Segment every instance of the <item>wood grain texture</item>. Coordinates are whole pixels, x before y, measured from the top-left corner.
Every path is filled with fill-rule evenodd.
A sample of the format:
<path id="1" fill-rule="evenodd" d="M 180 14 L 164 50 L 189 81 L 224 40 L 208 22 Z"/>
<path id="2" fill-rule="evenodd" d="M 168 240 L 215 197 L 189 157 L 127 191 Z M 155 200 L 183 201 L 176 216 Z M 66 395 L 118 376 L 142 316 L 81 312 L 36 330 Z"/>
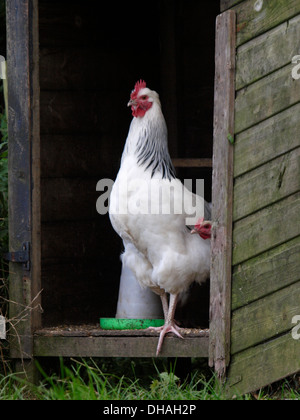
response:
<path id="1" fill-rule="evenodd" d="M 296 238 L 260 255 L 234 267 L 232 285 L 232 310 L 239 308 L 268 295 L 300 280 L 300 237 Z"/>
<path id="2" fill-rule="evenodd" d="M 248 42 L 242 46 L 237 51 L 236 89 L 238 90 L 264 77 L 280 68 L 285 66 L 291 63 L 293 57 L 299 53 L 300 49 L 300 15 L 288 21 L 284 22 L 283 24 Z"/>
<path id="3" fill-rule="evenodd" d="M 103 49 L 99 46 L 96 48 L 88 43 L 83 46 L 78 44 L 78 39 L 74 40 L 73 45 L 63 46 L 63 38 L 60 43 L 54 47 L 45 47 L 45 39 L 41 46 L 40 51 L 40 84 L 43 91 L 79 90 L 86 91 L 98 91 L 100 96 L 106 91 L 108 86 L 123 96 L 123 92 L 128 95 L 128 88 L 132 82 L 130 75 L 135 71 L 137 58 L 134 54 L 134 50 L 122 50 L 117 53 L 112 49 L 109 50 Z M 149 51 L 147 49 L 138 51 L 138 60 L 145 61 L 149 58 Z M 101 66 L 101 77 L 95 77 L 95 68 Z M 120 76 L 120 67 L 126 65 L 126 72 Z M 49 14 L 49 10 L 43 12 Z M 59 9 L 56 14 L 60 13 Z"/>
<path id="4" fill-rule="evenodd" d="M 174 167 L 177 168 L 211 168 L 212 166 L 212 159 L 208 158 L 198 159 L 178 158 L 174 158 L 176 159 L 172 159 Z"/>
<path id="5" fill-rule="evenodd" d="M 34 239 L 34 245 L 39 245 L 39 143 L 39 107 L 39 97 L 36 88 L 38 84 L 38 69 L 36 68 L 38 61 L 37 47 L 38 43 L 37 35 L 37 1 L 22 0 L 22 2 L 13 0 L 8 2 L 6 7 L 7 35 L 7 51 L 8 113 L 9 155 L 8 169 L 9 177 L 9 242 L 10 251 L 18 251 L 22 249 L 22 243 L 26 241 L 30 242 Z M 10 281 L 9 288 L 11 304 L 9 309 L 10 317 L 15 328 L 10 341 L 12 358 L 14 354 L 18 357 L 30 358 L 32 353 L 32 342 L 30 338 L 32 325 L 39 325 L 40 317 L 39 311 L 35 312 L 33 302 L 39 291 L 39 248 L 32 248 L 32 263 L 29 271 L 24 271 L 22 265 L 15 263 L 10 263 Z M 32 161 L 36 164 L 36 168 L 32 172 Z M 39 299 L 35 303 L 39 309 Z M 36 182 L 32 191 L 32 185 Z"/>
<path id="6" fill-rule="evenodd" d="M 296 283 L 245 306 L 233 312 L 232 319 L 231 344 L 231 354 L 234 354 L 272 338 L 290 330 L 293 317 L 300 314 L 299 313 L 300 281 Z"/>
<path id="7" fill-rule="evenodd" d="M 34 356 L 53 357 L 57 356 L 76 357 L 155 357 L 158 338 L 158 334 L 138 332 L 110 332 L 102 331 L 90 332 L 85 329 L 84 333 L 73 331 L 69 333 L 42 332 L 34 335 Z M 188 331 L 183 340 L 173 336 L 169 336 L 165 337 L 164 344 L 161 352 L 160 357 L 208 357 L 208 343 L 209 339 L 207 333 L 197 335 Z"/>
<path id="8" fill-rule="evenodd" d="M 288 20 L 300 13 L 300 4 L 298 0 L 274 0 L 270 1 L 264 0 L 265 1 L 257 0 L 248 0 L 239 4 L 233 8 L 237 14 L 237 46 L 238 46 L 262 34 L 280 24 L 283 22 Z"/>
<path id="9" fill-rule="evenodd" d="M 215 93 L 214 134 L 212 204 L 212 216 L 213 224 L 211 246 L 211 288 L 210 311 L 210 366 L 214 365 L 219 376 L 223 376 L 230 359 L 230 323 L 231 269 L 232 235 L 232 202 L 233 180 L 233 147 L 228 140 L 228 133 L 233 133 L 234 123 L 234 108 L 235 88 L 234 84 L 235 74 L 235 14 L 232 10 L 218 16 L 216 26 L 216 56 Z"/>
<path id="10" fill-rule="evenodd" d="M 290 195 L 300 191 L 300 148 L 298 148 L 245 174 L 235 180 L 234 191 L 234 202 L 233 217 L 234 221 L 238 220 L 247 216 Z"/>
<path id="11" fill-rule="evenodd" d="M 300 91 L 297 80 L 293 79 L 292 74 L 292 65 L 290 64 L 285 67 L 251 85 L 247 88 L 241 90 L 237 93 L 236 102 L 236 110 L 235 133 L 238 133 L 284 110 L 300 101 Z"/>
<path id="12" fill-rule="evenodd" d="M 235 178 L 267 162 L 296 148 L 299 144 L 300 121 L 299 117 L 300 113 L 300 103 L 299 103 L 251 128 L 236 136 L 234 150 L 234 174 Z"/>
<path id="13" fill-rule="evenodd" d="M 72 221 L 87 220 L 97 219 L 99 215 L 96 210 L 96 202 L 101 193 L 96 191 L 96 186 L 99 178 L 84 178 L 78 177 L 76 178 L 47 178 L 42 180 L 41 184 L 43 189 L 42 204 L 42 222 Z"/>
<path id="14" fill-rule="evenodd" d="M 35 299 L 35 306 L 41 305 L 41 215 L 41 161 L 40 138 L 40 87 L 39 78 L 40 74 L 39 69 L 39 28 L 38 5 L 38 0 L 33 0 L 31 7 L 30 14 L 32 14 L 32 24 L 30 34 L 32 38 L 31 42 L 32 54 L 30 71 L 31 73 L 31 81 L 32 85 L 31 90 L 32 99 L 31 116 L 31 121 L 30 121 L 32 133 L 31 142 L 31 148 L 32 158 L 31 162 L 32 184 L 32 244 L 31 248 L 32 280 L 31 291 L 32 295 L 32 299 Z M 32 319 L 31 326 L 32 330 L 41 327 L 41 311 L 32 311 Z"/>
<path id="15" fill-rule="evenodd" d="M 300 205 L 300 193 L 295 194 L 248 217 L 235 223 L 233 233 L 233 265 L 236 265 L 251 258 L 260 254 L 300 235 L 300 223 L 299 219 Z"/>
<path id="16" fill-rule="evenodd" d="M 121 156 L 123 144 L 117 145 L 113 143 L 108 135 L 90 134 L 92 135 L 45 135 L 41 136 L 41 157 L 43 164 L 41 167 L 41 178 L 90 178 L 97 177 L 98 179 L 111 177 L 112 172 L 117 173 L 119 167 L 119 163 L 118 159 L 111 160 L 110 156 L 114 153 L 118 156 Z"/>
<path id="17" fill-rule="evenodd" d="M 246 0 L 222 0 L 220 1 L 221 5 L 221 12 L 222 12 Z"/>
<path id="18" fill-rule="evenodd" d="M 99 249 L 103 250 L 107 244 L 103 247 L 103 237 L 109 234 L 114 234 L 113 228 L 111 226 L 107 221 L 108 216 L 101 218 L 100 215 L 97 219 L 74 221 L 62 220 L 57 222 L 45 223 L 42 224 L 42 235 L 45 240 L 42 241 L 42 252 L 43 260 L 71 261 L 75 258 L 99 258 Z M 93 235 L 86 233 L 88 232 L 93 232 Z"/>
<path id="19" fill-rule="evenodd" d="M 300 370 L 300 362 L 299 358 L 300 350 L 300 340 L 294 340 L 290 331 L 284 335 L 249 349 L 233 356 L 229 371 L 229 380 L 226 386 L 227 392 L 227 396 L 231 397 L 235 395 L 242 395 L 248 392 L 252 392 L 281 379 L 288 376 L 292 375 Z"/>

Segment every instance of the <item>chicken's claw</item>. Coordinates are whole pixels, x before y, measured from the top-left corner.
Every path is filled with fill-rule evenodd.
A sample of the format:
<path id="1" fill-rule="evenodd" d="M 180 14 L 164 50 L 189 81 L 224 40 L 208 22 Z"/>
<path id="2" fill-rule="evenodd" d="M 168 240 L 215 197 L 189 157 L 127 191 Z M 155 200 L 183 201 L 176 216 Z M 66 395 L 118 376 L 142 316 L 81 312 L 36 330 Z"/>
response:
<path id="1" fill-rule="evenodd" d="M 151 326 L 147 328 L 147 330 L 151 330 L 150 331 L 159 333 L 163 330 L 164 326 L 157 327 L 153 327 Z"/>
<path id="2" fill-rule="evenodd" d="M 158 331 L 160 328 L 160 335 L 156 353 L 156 356 L 158 356 L 161 350 L 164 338 L 167 333 L 171 332 L 178 336 L 179 338 L 183 339 L 182 335 L 180 333 L 181 328 L 180 328 L 173 322 L 169 324 L 165 324 L 163 327 L 159 327 L 155 330 Z"/>

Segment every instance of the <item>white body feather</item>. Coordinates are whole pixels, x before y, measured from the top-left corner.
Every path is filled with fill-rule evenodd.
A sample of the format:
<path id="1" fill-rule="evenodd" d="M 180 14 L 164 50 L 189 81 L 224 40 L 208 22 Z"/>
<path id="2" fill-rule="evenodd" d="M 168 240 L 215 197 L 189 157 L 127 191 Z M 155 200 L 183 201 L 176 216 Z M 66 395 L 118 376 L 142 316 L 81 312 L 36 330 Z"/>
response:
<path id="1" fill-rule="evenodd" d="M 134 273 L 141 286 L 150 288 L 158 293 L 162 290 L 172 294 L 177 294 L 187 289 L 193 281 L 203 282 L 209 277 L 210 261 L 210 240 L 204 240 L 198 235 L 191 235 L 189 230 L 186 226 L 187 217 L 191 215 L 193 199 L 197 209 L 196 219 L 204 216 L 204 199 L 189 192 L 179 180 L 173 177 L 167 164 L 169 157 L 167 146 L 167 130 L 165 121 L 162 113 L 158 95 L 146 88 L 147 94 L 151 92 L 153 98 L 153 106 L 147 112 L 143 118 L 133 118 L 123 153 L 120 169 L 110 197 L 110 217 L 113 227 L 123 240 L 125 251 L 122 257 L 126 264 Z"/>

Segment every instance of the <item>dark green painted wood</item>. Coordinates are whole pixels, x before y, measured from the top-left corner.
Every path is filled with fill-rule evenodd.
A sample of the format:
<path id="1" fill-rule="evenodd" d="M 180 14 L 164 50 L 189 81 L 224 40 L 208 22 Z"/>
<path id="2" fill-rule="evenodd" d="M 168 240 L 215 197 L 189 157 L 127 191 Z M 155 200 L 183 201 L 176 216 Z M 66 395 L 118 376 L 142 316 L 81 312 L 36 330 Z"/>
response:
<path id="1" fill-rule="evenodd" d="M 256 345 L 272 338 L 289 330 L 292 324 L 293 317 L 299 315 L 300 287 L 300 281 L 285 288 L 241 308 L 233 312 L 232 319 L 231 342 L 231 354 L 237 353 L 245 349 Z"/>
<path id="2" fill-rule="evenodd" d="M 229 396 L 251 392 L 300 370 L 300 340 L 294 340 L 291 335 L 292 316 L 299 312 L 300 278 L 300 250 L 299 139 L 300 87 L 292 77 L 292 57 L 299 54 L 299 38 L 300 4 L 298 0 L 247 0 L 243 1 L 225 0 L 220 5 L 224 8 L 231 7 L 237 12 L 237 52 L 235 140 L 234 153 L 234 175 L 235 179 L 234 204 L 233 252 L 231 361 L 228 374 L 227 389 Z"/>
<path id="3" fill-rule="evenodd" d="M 300 222 L 299 218 L 300 208 L 300 192 L 285 199 L 250 216 L 235 223 L 233 231 L 233 265 L 236 265 L 290 240 L 300 235 Z"/>
<path id="4" fill-rule="evenodd" d="M 267 385 L 300 371 L 300 340 L 294 340 L 290 331 L 284 335 L 249 349 L 233 356 L 229 371 L 228 380 L 226 386 L 228 398 L 236 395 L 240 395 L 257 390 Z"/>
<path id="5" fill-rule="evenodd" d="M 290 19 L 300 13 L 300 2 L 297 0 L 247 0 L 233 7 L 237 14 L 237 44 L 238 46 L 264 33 L 285 21 Z"/>
<path id="6" fill-rule="evenodd" d="M 296 238 L 258 256 L 234 267 L 232 285 L 232 310 L 242 307 L 254 301 L 262 298 L 300 280 L 300 237 Z"/>
<path id="7" fill-rule="evenodd" d="M 238 4 L 246 0 L 221 0 L 220 3 L 221 3 L 220 7 L 222 12 L 229 9 Z"/>
<path id="8" fill-rule="evenodd" d="M 300 48 L 300 14 L 292 19 L 258 37 L 253 39 L 242 46 L 237 51 L 236 89 L 238 90 L 246 86 L 291 63 L 293 57 L 299 54 Z"/>
<path id="9" fill-rule="evenodd" d="M 292 78 L 292 63 L 264 78 L 247 88 L 241 90 L 237 93 L 236 104 L 235 134 L 238 133 L 284 110 L 300 101 L 300 96 L 299 81 Z"/>
<path id="10" fill-rule="evenodd" d="M 300 121 L 299 117 L 300 113 L 300 103 L 299 103 L 251 128 L 236 136 L 234 150 L 234 174 L 235 178 L 279 156 L 296 148 L 299 144 Z"/>
<path id="11" fill-rule="evenodd" d="M 233 217 L 235 221 L 245 217 L 288 196 L 300 191 L 300 147 L 249 172 L 235 180 L 234 193 L 235 198 L 234 202 Z"/>

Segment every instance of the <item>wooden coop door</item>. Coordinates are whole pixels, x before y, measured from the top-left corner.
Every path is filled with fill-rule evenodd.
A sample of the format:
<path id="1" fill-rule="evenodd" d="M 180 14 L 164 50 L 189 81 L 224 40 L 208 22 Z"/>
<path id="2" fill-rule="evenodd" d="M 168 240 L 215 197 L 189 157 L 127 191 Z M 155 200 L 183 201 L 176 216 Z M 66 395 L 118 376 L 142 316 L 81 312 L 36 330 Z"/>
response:
<path id="1" fill-rule="evenodd" d="M 229 396 L 253 391 L 300 371 L 299 309 L 300 295 L 300 225 L 299 221 L 300 207 L 300 167 L 299 163 L 300 135 L 300 81 L 297 74 L 300 43 L 300 2 L 291 0 L 282 1 L 223 0 L 221 10 L 232 8 L 228 13 L 235 13 L 237 20 L 236 46 L 235 103 L 234 108 L 235 118 L 234 133 L 230 131 L 224 133 L 224 143 L 228 134 L 234 134 L 234 144 L 232 148 L 234 163 L 231 175 L 234 179 L 232 219 L 233 223 L 231 309 L 227 308 L 227 316 L 231 317 L 230 340 L 230 364 L 227 374 L 227 388 Z"/>

